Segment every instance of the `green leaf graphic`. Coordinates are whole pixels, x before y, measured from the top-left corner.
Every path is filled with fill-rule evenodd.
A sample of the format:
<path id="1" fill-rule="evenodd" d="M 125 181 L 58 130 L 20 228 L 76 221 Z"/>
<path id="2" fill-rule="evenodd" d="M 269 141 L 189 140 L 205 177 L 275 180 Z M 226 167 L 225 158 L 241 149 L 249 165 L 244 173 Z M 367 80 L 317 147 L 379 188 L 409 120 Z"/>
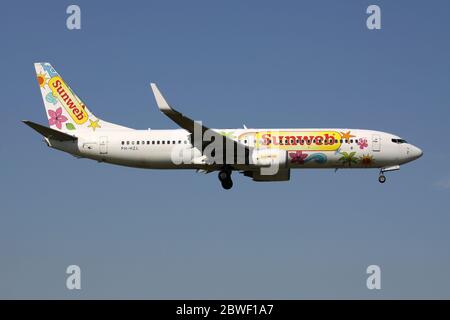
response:
<path id="1" fill-rule="evenodd" d="M 69 130 L 75 130 L 75 126 L 71 123 L 66 123 L 66 128 Z"/>

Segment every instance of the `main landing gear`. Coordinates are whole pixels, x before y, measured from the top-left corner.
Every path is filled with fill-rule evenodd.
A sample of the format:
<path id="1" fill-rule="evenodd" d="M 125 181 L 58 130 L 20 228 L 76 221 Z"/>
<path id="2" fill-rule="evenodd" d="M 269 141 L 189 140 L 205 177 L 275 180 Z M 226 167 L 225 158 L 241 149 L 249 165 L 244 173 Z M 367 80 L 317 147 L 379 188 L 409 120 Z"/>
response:
<path id="1" fill-rule="evenodd" d="M 218 177 L 221 182 L 223 188 L 227 190 L 231 189 L 233 185 L 233 183 L 231 177 L 231 170 L 227 169 L 223 169 L 219 172 Z"/>
<path id="2" fill-rule="evenodd" d="M 378 179 L 380 183 L 385 183 L 386 179 L 386 178 L 383 174 L 381 171 Z"/>

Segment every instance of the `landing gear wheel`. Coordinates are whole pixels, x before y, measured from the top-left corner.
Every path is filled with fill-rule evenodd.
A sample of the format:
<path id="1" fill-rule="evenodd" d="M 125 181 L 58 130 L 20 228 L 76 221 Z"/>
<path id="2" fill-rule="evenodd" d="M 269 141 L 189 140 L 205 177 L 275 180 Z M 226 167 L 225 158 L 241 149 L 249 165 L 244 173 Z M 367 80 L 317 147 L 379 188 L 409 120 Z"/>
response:
<path id="1" fill-rule="evenodd" d="M 233 185 L 233 183 L 231 179 L 231 178 L 224 180 L 220 183 L 222 183 L 222 187 L 227 190 L 231 189 Z"/>
<path id="2" fill-rule="evenodd" d="M 228 179 L 230 179 L 230 173 L 226 171 L 220 171 L 218 175 L 219 180 L 222 182 Z"/>
<path id="3" fill-rule="evenodd" d="M 232 188 L 233 184 L 231 177 L 231 173 L 232 171 L 227 169 L 226 167 L 219 172 L 218 177 L 221 182 L 223 188 L 227 190 Z"/>
<path id="4" fill-rule="evenodd" d="M 386 179 L 386 178 L 382 173 L 379 177 L 379 179 L 378 179 L 380 183 L 385 183 Z"/>

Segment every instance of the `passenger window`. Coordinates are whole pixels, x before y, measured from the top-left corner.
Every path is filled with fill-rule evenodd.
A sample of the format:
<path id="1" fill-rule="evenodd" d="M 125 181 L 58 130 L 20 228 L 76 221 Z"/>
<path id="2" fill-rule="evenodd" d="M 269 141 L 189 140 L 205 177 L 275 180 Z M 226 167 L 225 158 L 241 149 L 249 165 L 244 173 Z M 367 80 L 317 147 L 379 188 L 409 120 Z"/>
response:
<path id="1" fill-rule="evenodd" d="M 133 141 L 130 143 L 133 145 L 136 143 Z"/>
<path id="2" fill-rule="evenodd" d="M 152 145 L 156 144 L 155 143 L 154 139 L 153 141 L 152 139 Z"/>
<path id="3" fill-rule="evenodd" d="M 162 144 L 165 144 L 165 141 L 162 141 Z"/>
<path id="4" fill-rule="evenodd" d="M 179 139 L 178 144 L 181 144 L 181 140 L 180 141 Z"/>
<path id="5" fill-rule="evenodd" d="M 157 142 L 158 146 L 160 143 L 159 139 Z"/>
<path id="6" fill-rule="evenodd" d="M 126 143 L 123 141 L 121 141 L 121 144 L 124 145 Z"/>
<path id="7" fill-rule="evenodd" d="M 129 141 L 127 141 L 126 144 L 129 145 Z"/>
<path id="8" fill-rule="evenodd" d="M 187 141 L 185 139 L 184 144 L 187 144 Z"/>
<path id="9" fill-rule="evenodd" d="M 138 141 L 135 143 L 138 145 L 141 143 Z"/>

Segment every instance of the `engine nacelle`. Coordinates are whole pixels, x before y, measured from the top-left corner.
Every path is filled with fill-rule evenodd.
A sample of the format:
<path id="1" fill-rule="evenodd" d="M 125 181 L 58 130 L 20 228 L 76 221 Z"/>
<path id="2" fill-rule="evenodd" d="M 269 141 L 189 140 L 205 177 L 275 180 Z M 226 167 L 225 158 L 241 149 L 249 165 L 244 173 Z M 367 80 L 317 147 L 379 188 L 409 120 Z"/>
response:
<path id="1" fill-rule="evenodd" d="M 287 168 L 288 158 L 287 151 L 282 150 L 274 148 L 268 148 L 266 149 L 257 149 L 253 151 L 252 156 L 252 162 L 254 166 L 261 167 L 266 167 L 277 166 L 281 169 Z"/>
<path id="2" fill-rule="evenodd" d="M 244 175 L 250 177 L 255 181 L 289 181 L 290 179 L 290 169 L 279 169 L 276 173 L 272 174 L 263 174 L 265 173 L 260 171 L 265 169 L 266 168 L 261 168 L 253 171 L 246 171 L 245 170 Z"/>

